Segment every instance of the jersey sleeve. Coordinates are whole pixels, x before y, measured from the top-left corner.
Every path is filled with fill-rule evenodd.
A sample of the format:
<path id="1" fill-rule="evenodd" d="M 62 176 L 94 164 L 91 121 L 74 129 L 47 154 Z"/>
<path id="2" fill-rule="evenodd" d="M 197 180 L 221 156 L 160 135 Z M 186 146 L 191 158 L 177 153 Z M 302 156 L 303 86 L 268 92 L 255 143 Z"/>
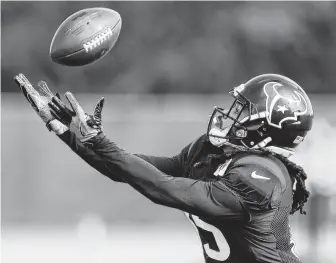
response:
<path id="1" fill-rule="evenodd" d="M 168 174 L 174 177 L 182 177 L 184 174 L 184 165 L 187 157 L 190 144 L 188 144 L 178 155 L 171 157 L 160 157 L 141 154 L 133 154 L 136 156 L 144 160 L 154 166 L 159 170 L 164 173 Z"/>
<path id="2" fill-rule="evenodd" d="M 155 203 L 174 208 L 199 216 L 208 217 L 212 216 L 230 218 L 235 219 L 245 217 L 245 212 L 241 203 L 232 191 L 226 187 L 220 180 L 212 182 L 208 182 L 189 178 L 174 177 L 161 171 L 143 159 L 135 155 L 128 153 L 120 148 L 114 143 L 106 143 L 107 138 L 102 135 L 94 138 L 92 144 L 92 150 L 103 159 L 112 175 L 116 174 L 123 178 L 128 184 Z"/>
<path id="3" fill-rule="evenodd" d="M 70 131 L 68 131 L 59 136 L 61 140 L 67 144 L 73 151 L 87 163 L 95 169 L 104 175 L 108 177 L 114 181 L 120 182 L 124 182 L 121 176 L 115 173 L 111 173 L 105 163 L 94 151 L 90 149 L 79 141 L 75 134 Z M 172 157 L 160 157 L 152 156 L 141 154 L 133 154 L 136 156 L 144 160 L 154 166 L 161 171 L 175 177 L 182 177 L 183 173 L 184 163 L 188 153 L 189 145 L 182 150 L 180 154 Z M 103 143 L 100 147 L 108 150 L 112 142 L 107 139 Z"/>
<path id="4" fill-rule="evenodd" d="M 93 151 L 80 142 L 80 141 L 76 136 L 75 134 L 68 130 L 64 133 L 58 136 L 61 140 L 65 143 L 81 158 L 92 167 L 98 171 L 102 174 L 117 182 L 124 182 L 122 178 L 117 174 L 116 173 L 112 173 L 106 165 L 105 161 L 98 155 Z"/>

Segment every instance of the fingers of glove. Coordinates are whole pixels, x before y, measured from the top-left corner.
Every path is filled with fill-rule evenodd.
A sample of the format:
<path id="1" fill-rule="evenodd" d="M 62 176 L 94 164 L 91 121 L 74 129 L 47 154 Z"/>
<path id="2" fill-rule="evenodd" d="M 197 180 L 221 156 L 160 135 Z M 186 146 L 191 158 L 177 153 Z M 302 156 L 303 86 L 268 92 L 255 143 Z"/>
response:
<path id="1" fill-rule="evenodd" d="M 53 97 L 51 102 L 60 109 L 57 110 L 61 111 L 61 110 L 65 112 L 67 115 L 74 116 L 77 114 L 70 108 L 58 97 L 54 97 L 56 96 Z"/>
<path id="2" fill-rule="evenodd" d="M 27 93 L 27 99 L 33 107 L 35 110 L 39 112 L 40 110 L 46 106 L 47 106 L 47 101 L 45 101 L 45 99 L 39 95 L 38 95 Z"/>
<path id="3" fill-rule="evenodd" d="M 60 94 L 57 92 L 56 93 L 56 97 L 61 100 Z"/>
<path id="4" fill-rule="evenodd" d="M 84 121 L 85 117 L 85 113 L 81 106 L 80 106 L 78 102 L 74 96 L 71 92 L 67 92 L 66 91 L 65 96 L 69 102 L 73 110 L 79 118 L 79 119 Z"/>
<path id="5" fill-rule="evenodd" d="M 51 110 L 54 114 L 53 116 L 64 124 L 69 125 L 74 115 L 73 111 L 68 109 L 68 108 L 63 102 L 58 99 L 54 97 L 50 103 L 48 104 Z"/>
<path id="6" fill-rule="evenodd" d="M 46 82 L 42 80 L 40 80 L 37 85 L 38 85 L 40 93 L 44 96 L 48 98 L 49 99 L 50 99 L 54 96 L 50 89 L 49 88 Z"/>
<path id="7" fill-rule="evenodd" d="M 94 120 L 100 123 L 101 123 L 102 116 L 102 112 L 104 104 L 104 97 L 102 97 L 98 102 L 94 110 L 93 115 Z"/>
<path id="8" fill-rule="evenodd" d="M 30 86 L 26 84 L 23 78 L 22 79 L 23 74 L 19 74 L 14 77 L 14 80 L 16 83 L 20 88 L 23 94 L 30 103 L 31 103 L 31 101 L 28 97 L 28 94 L 33 94 L 35 93 L 30 91 L 33 89 L 33 90 L 35 89 L 28 87 Z"/>
<path id="9" fill-rule="evenodd" d="M 27 92 L 35 95 L 39 95 L 39 93 L 34 89 L 32 85 L 26 77 L 21 73 L 20 74 L 14 77 L 14 78 L 16 82 L 20 87 L 21 89 L 24 88 Z"/>
<path id="10" fill-rule="evenodd" d="M 28 101 L 34 109 L 35 111 L 39 112 L 39 109 L 37 105 L 39 104 L 36 103 L 35 96 L 33 95 L 28 94 L 30 93 L 26 93 L 25 96 Z M 23 89 L 23 90 L 27 91 L 24 89 Z"/>
<path id="11" fill-rule="evenodd" d="M 17 84 L 20 88 L 23 94 L 28 101 L 30 104 L 31 102 L 29 98 L 28 99 L 28 94 L 29 94 L 27 90 L 23 85 L 22 87 L 16 79 L 15 80 Z"/>
<path id="12" fill-rule="evenodd" d="M 14 76 L 14 80 L 15 82 L 20 88 L 21 90 L 23 87 L 23 82 L 19 75 L 15 75 L 17 76 Z"/>
<path id="13" fill-rule="evenodd" d="M 56 105 L 59 109 L 66 110 L 67 108 L 67 107 L 60 98 L 59 98 L 55 96 L 55 97 L 52 98 L 51 102 Z"/>
<path id="14" fill-rule="evenodd" d="M 59 115 L 59 112 L 55 111 L 50 105 L 49 103 L 50 111 L 50 112 L 53 117 L 54 118 L 63 123 L 64 123 L 62 120 L 62 116 Z"/>
<path id="15" fill-rule="evenodd" d="M 60 119 L 58 118 L 62 116 L 61 115 L 62 112 L 59 107 L 56 106 L 53 102 L 49 102 L 48 105 L 50 109 L 50 111 L 55 113 L 57 117 L 58 116 L 60 116 L 56 119 Z"/>
<path id="16" fill-rule="evenodd" d="M 88 115 L 89 118 L 86 121 L 87 125 L 92 128 L 99 130 L 101 130 L 102 126 L 101 128 L 101 122 L 96 121 L 92 115 Z"/>
<path id="17" fill-rule="evenodd" d="M 39 111 L 39 114 L 42 120 L 46 123 L 47 123 L 53 120 L 54 118 L 53 114 L 51 113 L 50 109 L 46 103 Z"/>

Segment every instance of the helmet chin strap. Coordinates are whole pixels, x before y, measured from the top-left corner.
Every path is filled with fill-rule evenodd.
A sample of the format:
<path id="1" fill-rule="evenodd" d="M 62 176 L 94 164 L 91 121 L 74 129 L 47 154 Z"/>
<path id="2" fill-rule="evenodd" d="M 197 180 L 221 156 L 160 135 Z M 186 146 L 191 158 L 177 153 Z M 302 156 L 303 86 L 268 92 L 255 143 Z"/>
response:
<path id="1" fill-rule="evenodd" d="M 275 153 L 283 156 L 287 158 L 291 156 L 291 155 L 295 153 L 295 150 L 282 148 L 281 147 L 271 146 L 266 146 L 272 141 L 272 137 L 268 137 L 251 147 L 247 146 L 242 140 L 238 139 L 237 139 L 244 147 L 248 148 L 257 149 L 264 148 Z M 209 139 L 212 145 L 213 145 L 220 148 L 224 145 L 238 146 L 238 145 L 234 143 L 227 138 L 219 138 L 227 136 L 227 134 L 231 128 L 227 128 L 223 130 L 218 130 L 220 129 L 213 128 L 209 133 Z M 237 137 L 241 137 L 241 139 L 245 138 L 246 136 L 245 130 L 238 130 L 235 132 Z M 221 137 L 216 137 L 216 136 L 220 136 Z M 213 135 L 215 136 L 210 136 Z"/>
<path id="2" fill-rule="evenodd" d="M 293 149 L 287 149 L 279 147 L 273 146 L 267 146 L 266 149 L 268 149 L 268 150 L 280 155 L 284 156 L 284 157 L 288 158 L 295 153 L 295 150 Z"/>
<path id="3" fill-rule="evenodd" d="M 256 149 L 267 147 L 265 146 L 270 143 L 272 140 L 272 138 L 270 137 L 268 137 L 266 138 L 251 148 Z"/>
<path id="4" fill-rule="evenodd" d="M 266 147 L 267 149 L 266 145 L 270 143 L 272 140 L 272 138 L 270 137 L 268 137 L 266 138 L 257 144 L 252 147 L 250 147 L 243 142 L 242 140 L 240 141 L 243 146 L 247 148 L 256 149 L 264 148 Z M 251 144 L 253 143 L 252 141 Z"/>
<path id="5" fill-rule="evenodd" d="M 273 146 L 266 146 L 272 141 L 272 137 L 268 137 L 266 138 L 251 148 L 253 149 L 257 149 L 264 148 L 270 151 L 288 158 L 295 153 L 295 150 L 293 149 L 286 149 L 281 147 Z M 248 146 L 241 141 L 241 142 L 245 147 L 249 148 Z"/>

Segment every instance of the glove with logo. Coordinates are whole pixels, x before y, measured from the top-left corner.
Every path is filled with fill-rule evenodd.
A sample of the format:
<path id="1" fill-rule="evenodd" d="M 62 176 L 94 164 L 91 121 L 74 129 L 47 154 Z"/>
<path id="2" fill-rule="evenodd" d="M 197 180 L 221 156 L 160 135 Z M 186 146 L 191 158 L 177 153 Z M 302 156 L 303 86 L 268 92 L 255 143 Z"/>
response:
<path id="1" fill-rule="evenodd" d="M 24 96 L 46 125 L 50 131 L 54 131 L 55 133 L 59 135 L 65 132 L 68 128 L 62 123 L 55 118 L 51 112 L 48 104 L 55 95 L 51 92 L 47 85 L 45 81 L 39 81 L 38 86 L 40 93 L 36 90 L 34 88 L 27 78 L 21 73 L 14 77 L 14 80 L 21 90 Z"/>
<path id="2" fill-rule="evenodd" d="M 64 95 L 69 102 L 71 106 L 72 110 L 69 109 L 58 97 L 54 96 L 48 104 L 50 108 L 52 116 L 70 128 L 71 131 L 74 132 L 81 142 L 84 143 L 89 140 L 96 136 L 102 132 L 102 125 L 101 116 L 104 103 L 104 98 L 100 99 L 97 104 L 92 115 L 89 115 L 85 112 L 71 92 L 66 92 Z"/>

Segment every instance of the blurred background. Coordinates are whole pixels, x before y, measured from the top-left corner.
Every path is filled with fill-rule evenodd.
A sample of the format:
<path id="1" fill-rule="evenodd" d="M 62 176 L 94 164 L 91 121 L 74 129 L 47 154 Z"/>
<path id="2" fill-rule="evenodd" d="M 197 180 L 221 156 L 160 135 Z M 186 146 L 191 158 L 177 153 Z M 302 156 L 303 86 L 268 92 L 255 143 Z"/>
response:
<path id="1" fill-rule="evenodd" d="M 164 156 L 176 155 L 187 144 L 206 131 L 207 119 L 214 105 L 226 106 L 231 101 L 226 92 L 255 75 L 271 72 L 285 75 L 297 81 L 311 97 L 315 114 L 314 128 L 292 159 L 304 167 L 308 175 L 308 187 L 312 194 L 306 207 L 307 215 L 294 215 L 291 223 L 297 253 L 306 263 L 335 262 L 336 232 L 336 176 L 334 167 L 336 143 L 335 135 L 336 63 L 336 2 L 113 2 L 9 2 L 1 1 L 1 189 L 2 263 L 36 262 L 78 262 L 85 263 L 126 262 L 203 263 L 201 244 L 195 230 L 180 211 L 155 205 L 128 186 L 108 180 L 82 161 L 45 128 L 12 81 L 14 75 L 22 71 L 34 84 L 41 79 L 46 80 L 52 89 L 61 93 L 71 89 L 88 112 L 102 95 L 106 100 L 103 116 L 105 132 L 123 148 L 130 152 Z M 54 33 L 63 20 L 80 9 L 99 6 L 113 8 L 121 14 L 123 25 L 119 39 L 113 50 L 100 61 L 84 67 L 68 68 L 53 63 L 49 57 L 49 46 Z"/>

